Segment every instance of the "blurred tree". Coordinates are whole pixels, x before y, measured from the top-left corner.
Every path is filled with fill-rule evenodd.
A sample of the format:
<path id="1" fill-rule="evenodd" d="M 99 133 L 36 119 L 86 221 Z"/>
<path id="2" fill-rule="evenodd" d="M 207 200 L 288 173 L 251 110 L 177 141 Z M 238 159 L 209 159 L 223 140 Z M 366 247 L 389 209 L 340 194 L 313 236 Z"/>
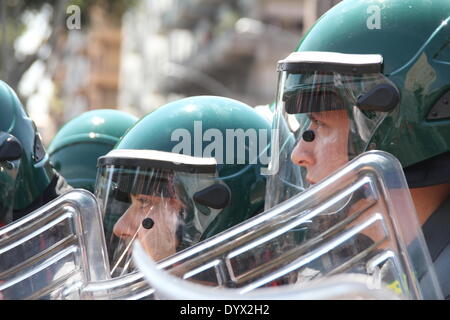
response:
<path id="1" fill-rule="evenodd" d="M 61 36 L 68 31 L 66 24 L 66 20 L 68 16 L 67 8 L 72 5 L 76 5 L 80 8 L 81 14 L 82 28 L 89 28 L 89 10 L 92 6 L 100 4 L 106 8 L 106 11 L 120 23 L 120 18 L 127 8 L 135 4 L 135 1 L 123 0 L 14 0 L 0 0 L 0 79 L 5 81 L 17 91 L 18 85 L 22 77 L 35 61 L 40 60 L 44 62 L 50 57 L 50 53 L 54 55 L 54 51 Z M 40 30 L 44 35 L 37 45 L 33 44 L 34 48 L 25 52 L 20 52 L 17 48 L 17 39 L 23 35 L 27 30 L 27 14 L 38 14 L 40 11 L 47 21 L 43 21 L 43 25 L 36 26 L 35 28 L 45 29 L 48 24 L 48 33 L 44 30 Z"/>

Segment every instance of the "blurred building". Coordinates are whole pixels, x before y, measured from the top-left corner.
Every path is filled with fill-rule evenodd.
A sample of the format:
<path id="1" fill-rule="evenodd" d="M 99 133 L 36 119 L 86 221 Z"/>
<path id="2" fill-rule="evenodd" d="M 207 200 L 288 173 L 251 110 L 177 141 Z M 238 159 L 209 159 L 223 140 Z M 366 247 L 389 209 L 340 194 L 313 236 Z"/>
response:
<path id="1" fill-rule="evenodd" d="M 303 15 L 304 19 L 304 30 L 308 30 L 315 22 L 315 21 L 327 11 L 342 0 L 303 0 L 303 5 L 305 14 Z"/>
<path id="2" fill-rule="evenodd" d="M 55 63 L 52 67 L 54 81 L 57 86 L 57 94 L 60 100 L 53 112 L 60 115 L 58 127 L 83 112 L 98 108 L 116 108 L 119 89 L 119 76 L 121 57 L 121 23 L 117 23 L 101 6 L 94 6 L 89 13 L 89 27 L 83 27 L 79 30 L 69 30 L 65 37 L 60 40 L 59 48 L 60 59 L 54 59 Z"/>
<path id="3" fill-rule="evenodd" d="M 283 58 L 295 49 L 304 31 L 324 12 L 338 1 L 326 0 L 146 0 L 125 14 L 122 26 L 123 36 L 121 74 L 119 84 L 119 104 L 122 109 L 136 111 L 140 114 L 144 114 L 172 100 L 186 96 L 199 95 L 221 95 L 240 100 L 250 105 L 257 105 L 270 103 L 275 99 L 277 74 L 276 69 L 277 61 Z"/>
<path id="4" fill-rule="evenodd" d="M 322 13 L 339 1 L 335 0 L 141 0 L 124 14 L 121 22 L 116 20 L 100 6 L 93 7 L 89 13 L 89 25 L 82 24 L 81 30 L 70 30 L 60 41 L 50 68 L 54 83 L 57 98 L 52 104 L 51 116 L 57 128 L 81 113 L 96 108 L 117 108 L 141 116 L 170 101 L 187 96 L 198 95 L 220 95 L 243 101 L 252 106 L 271 103 L 275 99 L 277 78 L 276 67 L 277 61 L 285 57 L 295 49 L 304 31 L 312 25 Z M 52 137 L 55 132 L 46 132 L 45 137 Z"/>
<path id="5" fill-rule="evenodd" d="M 303 33 L 316 21 L 319 16 L 340 0 L 136 0 L 120 19 L 117 15 L 104 9 L 105 1 L 89 6 L 88 21 L 81 21 L 81 30 L 69 30 L 57 38 L 56 44 L 45 63 L 38 61 L 32 66 L 36 91 L 26 90 L 27 107 L 33 117 L 47 145 L 62 125 L 85 111 L 98 108 L 118 108 L 140 117 L 173 100 L 192 95 L 220 95 L 240 100 L 252 106 L 268 104 L 275 100 L 277 76 L 276 69 L 277 61 L 285 57 L 295 49 Z"/>

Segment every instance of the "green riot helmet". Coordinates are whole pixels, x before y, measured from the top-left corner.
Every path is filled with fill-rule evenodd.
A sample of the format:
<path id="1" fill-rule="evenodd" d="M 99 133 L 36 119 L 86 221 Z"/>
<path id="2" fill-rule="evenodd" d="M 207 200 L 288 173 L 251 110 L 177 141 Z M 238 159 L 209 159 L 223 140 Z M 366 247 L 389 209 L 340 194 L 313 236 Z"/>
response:
<path id="1" fill-rule="evenodd" d="M 111 152 L 98 160 L 99 171 L 96 184 L 96 194 L 104 214 L 104 223 L 113 275 L 121 274 L 130 270 L 131 252 L 130 247 L 132 240 L 136 238 L 145 243 L 151 243 L 155 252 L 150 253 L 154 260 L 158 260 L 229 228 L 261 212 L 264 208 L 265 182 L 264 170 L 269 161 L 268 148 L 270 141 L 270 123 L 249 106 L 233 99 L 211 96 L 197 96 L 183 99 L 167 104 L 148 115 L 132 127 Z M 125 225 L 124 221 L 133 221 L 129 214 L 143 209 L 147 215 L 132 214 L 136 220 Z"/>
<path id="2" fill-rule="evenodd" d="M 99 109 L 86 112 L 66 123 L 59 131 L 53 139 L 49 146 L 48 151 L 51 162 L 56 170 L 67 180 L 68 184 L 75 188 L 82 188 L 94 192 L 94 188 L 97 171 L 97 159 L 109 152 L 124 134 L 138 119 L 131 115 L 122 111 L 110 109 Z"/>
<path id="3" fill-rule="evenodd" d="M 51 200 L 57 197 L 59 193 L 63 191 L 65 187 L 64 181 L 58 176 L 49 163 L 48 155 L 43 146 L 39 135 L 33 122 L 28 116 L 14 91 L 5 83 L 0 80 L 0 108 L 2 116 L 0 118 L 0 131 L 4 138 L 7 134 L 11 136 L 0 141 L 9 144 L 15 140 L 14 144 L 20 143 L 22 152 L 19 159 L 3 162 L 0 166 L 3 170 L 0 176 L 2 188 L 0 201 L 3 207 L 10 207 L 9 202 L 11 201 L 10 190 L 14 188 L 13 211 L 13 219 L 15 220 L 36 209 Z M 2 145 L 0 149 L 17 149 L 17 147 Z"/>
<path id="4" fill-rule="evenodd" d="M 325 178 L 362 152 L 375 149 L 389 152 L 399 159 L 404 169 L 410 187 L 419 187 L 450 182 L 450 171 L 448 164 L 450 145 L 450 114 L 447 108 L 450 96 L 450 2 L 446 0 L 427 1 L 417 0 L 376 0 L 362 1 L 348 0 L 338 4 L 321 17 L 301 41 L 296 51 L 278 63 L 279 78 L 276 111 L 274 118 L 274 131 L 276 135 L 271 144 L 278 144 L 280 152 L 271 159 L 266 206 L 271 207 Z"/>

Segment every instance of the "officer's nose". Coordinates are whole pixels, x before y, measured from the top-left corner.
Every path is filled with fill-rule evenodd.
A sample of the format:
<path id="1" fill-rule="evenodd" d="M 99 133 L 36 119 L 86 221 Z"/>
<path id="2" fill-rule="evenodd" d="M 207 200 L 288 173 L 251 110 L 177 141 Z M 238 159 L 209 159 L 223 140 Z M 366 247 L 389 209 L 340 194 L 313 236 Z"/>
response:
<path id="1" fill-rule="evenodd" d="M 132 205 L 128 209 L 116 223 L 114 226 L 113 231 L 114 235 L 115 235 L 120 238 L 125 239 L 133 237 L 136 232 L 137 232 L 139 224 L 138 223 L 137 215 L 132 213 L 134 210 Z"/>
<path id="2" fill-rule="evenodd" d="M 295 164 L 300 166 L 307 167 L 306 168 L 315 164 L 315 161 L 313 152 L 315 136 L 314 132 L 311 130 L 307 130 L 302 136 L 293 150 L 291 156 L 291 161 Z"/>

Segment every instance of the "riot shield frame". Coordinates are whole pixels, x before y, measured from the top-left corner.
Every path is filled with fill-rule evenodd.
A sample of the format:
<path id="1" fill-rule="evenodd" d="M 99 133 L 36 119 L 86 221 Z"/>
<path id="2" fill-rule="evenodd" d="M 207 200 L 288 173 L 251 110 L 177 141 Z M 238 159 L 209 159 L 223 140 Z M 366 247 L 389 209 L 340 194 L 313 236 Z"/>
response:
<path id="1" fill-rule="evenodd" d="M 157 264 L 148 259 L 145 265 L 140 266 L 146 270 L 147 279 L 151 284 L 154 289 L 155 298 L 159 299 L 180 300 L 291 300 L 392 300 L 399 300 L 402 298 L 390 290 L 376 286 L 370 276 L 359 274 L 342 274 L 323 279 L 313 280 L 301 286 L 287 286 L 276 288 L 265 288 L 242 294 L 239 289 L 220 288 L 214 288 L 213 290 L 209 287 L 181 279 L 159 268 Z M 148 258 L 139 242 L 135 244 L 135 252 L 136 260 L 142 262 Z"/>
<path id="2" fill-rule="evenodd" d="M 0 229 L 0 264 L 5 266 L 0 272 L 0 291 L 5 299 L 79 299 L 82 295 L 82 289 L 87 283 L 109 279 L 109 264 L 107 257 L 103 228 L 98 204 L 93 194 L 85 190 L 76 189 L 66 193 L 44 206 L 16 221 Z M 20 287 L 15 290 L 16 284 Z"/>
<path id="3" fill-rule="evenodd" d="M 376 277 L 377 267 L 389 261 L 399 276 L 397 284 L 401 291 L 401 296 L 408 299 L 442 299 L 442 295 L 426 244 L 420 227 L 401 165 L 395 157 L 383 151 L 371 151 L 358 156 L 336 173 L 304 192 L 257 216 L 183 251 L 161 261 L 157 265 L 158 269 L 165 269 L 180 278 L 194 280 L 200 275 L 208 273 L 213 275 L 217 278 L 211 291 L 227 294 L 223 288 L 239 288 L 234 292 L 245 295 L 297 270 L 336 245 L 374 225 L 378 224 L 383 233 L 377 244 L 388 241 L 387 249 L 372 255 L 365 265 L 366 271 Z M 383 198 L 385 203 L 386 214 L 373 213 L 361 222 L 339 223 L 331 228 L 338 236 L 330 243 L 320 243 L 323 233 L 314 239 L 251 269 L 235 270 L 233 259 L 267 244 L 273 239 L 299 226 L 307 224 L 313 217 L 325 207 L 333 205 L 324 200 L 338 187 L 347 191 L 340 194 L 340 200 L 334 200 L 334 204 L 359 189 L 368 189 L 374 197 L 369 200 L 376 202 Z M 148 282 L 154 285 L 155 279 L 152 270 L 154 262 L 144 254 L 141 246 L 137 241 L 132 252 L 136 264 Z M 414 240 L 417 247 L 416 257 L 428 272 L 427 289 L 429 296 L 424 298 L 423 291 L 415 274 L 415 268 L 407 247 Z M 341 266 L 330 271 L 326 276 L 341 274 L 352 263 L 351 259 Z M 373 246 L 355 256 L 356 260 L 368 256 Z M 369 203 L 363 210 L 372 207 L 375 203 Z M 314 201 L 318 201 L 319 206 L 311 205 Z M 349 184 L 345 190 L 345 183 Z"/>

